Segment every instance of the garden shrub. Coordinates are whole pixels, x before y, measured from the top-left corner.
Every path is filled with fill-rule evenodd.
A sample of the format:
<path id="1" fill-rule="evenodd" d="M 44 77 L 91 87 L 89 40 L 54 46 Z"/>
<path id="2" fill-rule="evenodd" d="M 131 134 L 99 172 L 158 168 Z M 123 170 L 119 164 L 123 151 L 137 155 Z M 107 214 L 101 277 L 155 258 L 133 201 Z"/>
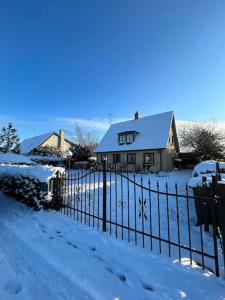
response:
<path id="1" fill-rule="evenodd" d="M 23 203 L 25 203 L 29 206 L 36 209 L 41 209 L 39 208 L 44 207 L 46 208 L 50 199 L 49 198 L 47 187 L 47 183 L 45 184 L 46 186 L 44 190 L 43 185 L 43 183 L 42 183 L 37 179 L 33 177 L 29 177 L 21 175 L 12 176 L 8 175 L 5 175 L 1 174 L 0 177 L 0 190 L 4 193 L 14 197 L 15 198 L 19 201 Z"/>

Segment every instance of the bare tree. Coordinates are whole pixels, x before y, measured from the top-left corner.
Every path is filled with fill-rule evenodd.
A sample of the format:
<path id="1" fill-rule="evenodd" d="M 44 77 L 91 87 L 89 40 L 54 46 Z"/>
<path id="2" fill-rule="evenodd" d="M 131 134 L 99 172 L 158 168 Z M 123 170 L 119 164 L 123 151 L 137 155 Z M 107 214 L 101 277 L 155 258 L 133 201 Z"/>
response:
<path id="1" fill-rule="evenodd" d="M 181 128 L 179 133 L 181 146 L 187 150 L 194 153 L 198 158 L 202 160 L 209 159 L 225 159 L 225 137 L 223 133 L 212 123 L 195 123 L 191 122 L 193 123 L 188 123 L 188 126 L 184 126 Z"/>
<path id="2" fill-rule="evenodd" d="M 97 137 L 94 132 L 85 132 L 76 124 L 75 132 L 74 133 L 70 133 L 71 138 L 74 142 L 82 147 L 85 147 L 89 149 L 92 156 L 92 153 L 93 155 L 95 149 L 99 142 L 98 138 Z"/>

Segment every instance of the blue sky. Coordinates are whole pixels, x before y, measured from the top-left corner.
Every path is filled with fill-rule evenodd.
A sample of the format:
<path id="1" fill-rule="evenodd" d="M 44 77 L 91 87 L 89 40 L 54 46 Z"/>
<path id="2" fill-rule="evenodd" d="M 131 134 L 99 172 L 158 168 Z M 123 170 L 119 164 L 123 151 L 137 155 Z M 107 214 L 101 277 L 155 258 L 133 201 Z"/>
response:
<path id="1" fill-rule="evenodd" d="M 139 110 L 143 116 L 174 109 L 177 120 L 225 120 L 225 1 L 221 0 L 156 1 L 150 0 L 113 0 L 109 1 L 73 0 L 10 0 L 1 2 L 0 17 L 0 126 L 12 120 L 18 128 L 21 138 L 62 128 L 73 131 L 76 122 L 86 130 L 93 130 L 101 136 L 108 125 L 109 113 L 114 121 L 132 118 L 135 111 Z"/>

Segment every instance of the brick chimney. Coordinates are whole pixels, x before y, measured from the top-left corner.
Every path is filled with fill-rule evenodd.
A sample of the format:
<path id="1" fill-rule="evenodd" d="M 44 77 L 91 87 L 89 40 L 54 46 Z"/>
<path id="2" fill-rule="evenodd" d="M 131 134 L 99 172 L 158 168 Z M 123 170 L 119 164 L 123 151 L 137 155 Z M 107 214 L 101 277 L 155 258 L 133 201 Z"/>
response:
<path id="1" fill-rule="evenodd" d="M 63 129 L 60 129 L 59 132 L 59 148 L 64 154 L 64 144 L 65 134 Z"/>
<path id="2" fill-rule="evenodd" d="M 135 113 L 135 120 L 137 120 L 141 118 L 141 116 L 139 112 L 137 110 Z"/>

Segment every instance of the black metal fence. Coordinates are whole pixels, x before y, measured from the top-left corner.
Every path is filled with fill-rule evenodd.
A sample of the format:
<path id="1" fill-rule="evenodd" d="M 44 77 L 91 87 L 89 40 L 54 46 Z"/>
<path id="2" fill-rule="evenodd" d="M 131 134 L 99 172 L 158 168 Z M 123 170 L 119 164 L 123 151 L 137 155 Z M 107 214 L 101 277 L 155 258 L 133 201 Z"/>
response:
<path id="1" fill-rule="evenodd" d="M 154 185 L 150 181 L 149 176 L 145 175 L 129 173 L 121 173 L 103 168 L 103 171 L 74 170 L 58 176 L 55 180 L 54 191 L 55 195 L 54 200 L 61 209 L 62 213 L 78 221 L 108 232 L 116 237 L 146 248 L 154 252 L 167 254 L 172 257 L 176 258 L 186 264 L 196 264 L 203 269 L 207 269 L 219 276 L 223 270 L 223 256 L 221 244 L 218 237 L 218 233 L 216 211 L 218 200 L 213 197 L 207 198 L 193 196 L 192 191 L 186 186 L 179 187 L 176 183 L 173 187 L 166 183 L 163 185 L 157 181 Z M 207 222 L 205 210 L 205 204 L 210 202 L 211 212 L 210 224 L 206 224 Z M 199 224 L 196 212 L 197 207 L 198 213 L 203 221 Z M 207 225 L 204 228 L 203 223 Z"/>

